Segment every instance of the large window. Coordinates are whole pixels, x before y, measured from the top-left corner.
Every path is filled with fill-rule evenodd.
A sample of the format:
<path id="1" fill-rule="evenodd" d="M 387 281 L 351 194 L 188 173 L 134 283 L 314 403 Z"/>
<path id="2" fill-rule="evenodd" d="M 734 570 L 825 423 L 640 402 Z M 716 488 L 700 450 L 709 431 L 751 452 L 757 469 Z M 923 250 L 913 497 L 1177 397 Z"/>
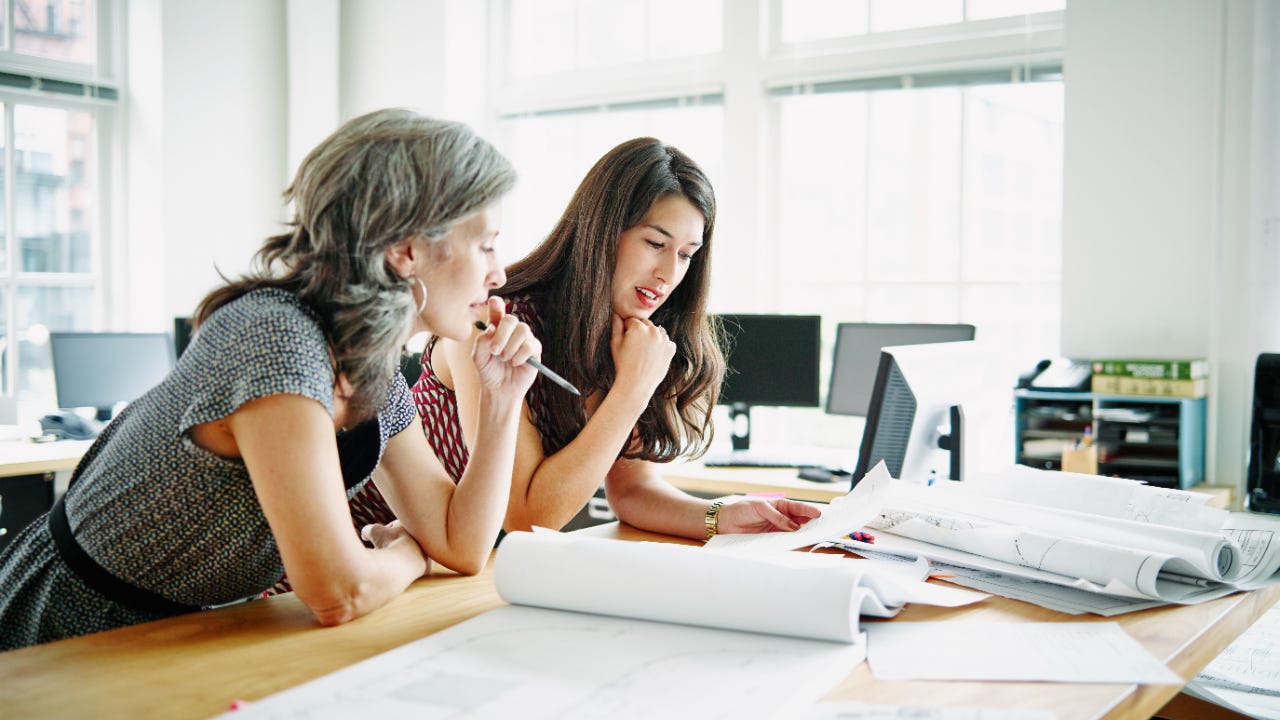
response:
<path id="1" fill-rule="evenodd" d="M 498 138 L 525 178 L 508 205 L 504 250 L 517 256 L 548 232 L 590 163 L 612 144 L 639 134 L 654 134 L 682 147 L 707 168 L 720 200 L 712 304 L 714 311 L 821 313 L 828 333 L 841 321 L 971 323 L 1002 348 L 1010 377 L 1032 358 L 1057 354 L 1059 341 L 1063 84 L 1063 0 L 703 0 L 678 4 L 659 0 L 493 0 L 498 57 L 494 100 L 500 120 Z"/>
<path id="2" fill-rule="evenodd" d="M 500 251 L 505 260 L 515 260 L 528 252 L 552 230 L 576 188 L 592 165 L 611 148 L 631 137 L 652 136 L 678 147 L 701 165 L 714 184 L 721 174 L 723 146 L 720 140 L 723 121 L 723 108 L 718 97 L 703 97 L 690 102 L 660 103 L 640 103 L 607 111 L 585 110 L 509 118 L 503 121 L 504 149 L 526 180 L 505 204 L 503 238 Z"/>
<path id="3" fill-rule="evenodd" d="M 112 77 L 110 2 L 90 0 L 12 0 L 4 5 L 0 77 L 0 140 L 2 240 L 0 244 L 0 396 L 16 397 L 25 413 L 40 414 L 55 406 L 47 340 L 50 332 L 93 329 L 103 322 L 104 217 L 106 213 L 104 129 L 110 126 L 119 89 L 103 79 Z"/>
<path id="4" fill-rule="evenodd" d="M 777 225 L 775 246 L 779 305 L 798 312 L 821 311 L 846 319 L 876 322 L 963 322 L 978 325 L 981 338 L 999 343 L 1012 366 L 1057 351 L 1059 303 L 1063 84 L 1047 73 L 1038 82 L 850 91 L 781 96 L 775 99 L 777 138 Z"/>

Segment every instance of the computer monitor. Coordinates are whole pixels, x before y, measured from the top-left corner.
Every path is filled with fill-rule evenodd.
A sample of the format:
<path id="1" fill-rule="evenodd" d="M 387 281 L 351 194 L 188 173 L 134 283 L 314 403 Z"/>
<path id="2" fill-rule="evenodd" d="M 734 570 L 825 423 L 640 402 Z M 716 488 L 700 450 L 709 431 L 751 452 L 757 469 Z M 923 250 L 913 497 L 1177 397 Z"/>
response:
<path id="1" fill-rule="evenodd" d="M 820 369 L 821 315 L 721 314 L 719 318 L 725 331 L 727 371 L 719 402 L 730 407 L 732 447 L 736 450 L 748 450 L 750 443 L 750 407 L 758 406 L 818 407 L 820 398 L 819 377 Z"/>
<path id="2" fill-rule="evenodd" d="M 174 353 L 170 336 L 166 333 L 50 333 L 50 344 L 58 405 L 63 408 L 96 407 L 98 421 L 110 420 L 115 404 L 132 401 L 159 383 L 173 369 Z"/>
<path id="3" fill-rule="evenodd" d="M 882 349 L 857 462 L 852 477 L 854 485 L 882 459 L 892 477 L 925 483 L 943 479 L 964 480 L 965 474 L 979 462 L 989 463 L 991 457 L 975 458 L 972 451 L 987 444 L 975 442 L 975 432 L 999 433 L 1004 430 L 998 413 L 1008 406 L 1011 384 L 995 378 L 991 353 L 974 341 L 887 347 Z"/>
<path id="4" fill-rule="evenodd" d="M 965 324 L 873 323 L 840 323 L 837 327 L 836 339 L 825 410 L 828 414 L 866 417 L 883 347 L 974 340 L 976 332 L 974 326 Z"/>

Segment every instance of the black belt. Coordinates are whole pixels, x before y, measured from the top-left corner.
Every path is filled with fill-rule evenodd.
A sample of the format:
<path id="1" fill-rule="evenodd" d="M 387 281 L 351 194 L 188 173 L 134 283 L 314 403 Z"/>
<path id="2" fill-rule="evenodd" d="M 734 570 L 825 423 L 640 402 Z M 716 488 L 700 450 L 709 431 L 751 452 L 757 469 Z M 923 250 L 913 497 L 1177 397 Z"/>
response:
<path id="1" fill-rule="evenodd" d="M 105 569 L 86 553 L 73 536 L 66 513 L 63 499 L 59 498 L 49 513 L 49 527 L 56 546 L 62 559 L 79 578 L 92 588 L 117 603 L 133 609 L 166 616 L 194 612 L 205 608 L 175 602 L 148 590 L 137 587 L 120 579 Z"/>

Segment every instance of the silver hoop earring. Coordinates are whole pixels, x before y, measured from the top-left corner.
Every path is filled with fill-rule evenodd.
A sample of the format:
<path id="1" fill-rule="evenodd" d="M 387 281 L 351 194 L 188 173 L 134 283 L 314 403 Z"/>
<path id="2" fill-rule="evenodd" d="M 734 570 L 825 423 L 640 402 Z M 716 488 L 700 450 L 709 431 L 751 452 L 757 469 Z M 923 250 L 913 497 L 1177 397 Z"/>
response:
<path id="1" fill-rule="evenodd" d="M 417 309 L 417 314 L 421 314 L 426 307 L 427 299 L 427 290 L 425 285 L 421 279 L 416 274 L 412 276 L 419 287 L 421 291 L 421 297 Z"/>

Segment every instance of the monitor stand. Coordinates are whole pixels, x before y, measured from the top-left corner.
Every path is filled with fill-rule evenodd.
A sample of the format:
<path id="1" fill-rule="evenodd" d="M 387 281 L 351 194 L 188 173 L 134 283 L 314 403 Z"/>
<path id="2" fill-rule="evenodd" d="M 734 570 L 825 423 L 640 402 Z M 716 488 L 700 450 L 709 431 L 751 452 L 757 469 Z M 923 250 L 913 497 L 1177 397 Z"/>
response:
<path id="1" fill-rule="evenodd" d="M 938 448 L 949 451 L 949 479 L 953 481 L 962 481 L 962 459 L 964 414 L 961 405 L 951 405 L 949 413 L 949 430 L 945 433 L 940 434 L 937 443 Z"/>
<path id="2" fill-rule="evenodd" d="M 114 404 L 113 406 L 97 407 L 96 409 L 95 419 L 105 425 L 107 423 L 112 419 L 114 410 Z"/>
<path id="3" fill-rule="evenodd" d="M 731 423 L 731 440 L 733 451 L 739 451 L 748 450 L 750 445 L 750 406 L 741 402 L 736 402 L 731 404 L 729 411 L 729 415 Z"/>

